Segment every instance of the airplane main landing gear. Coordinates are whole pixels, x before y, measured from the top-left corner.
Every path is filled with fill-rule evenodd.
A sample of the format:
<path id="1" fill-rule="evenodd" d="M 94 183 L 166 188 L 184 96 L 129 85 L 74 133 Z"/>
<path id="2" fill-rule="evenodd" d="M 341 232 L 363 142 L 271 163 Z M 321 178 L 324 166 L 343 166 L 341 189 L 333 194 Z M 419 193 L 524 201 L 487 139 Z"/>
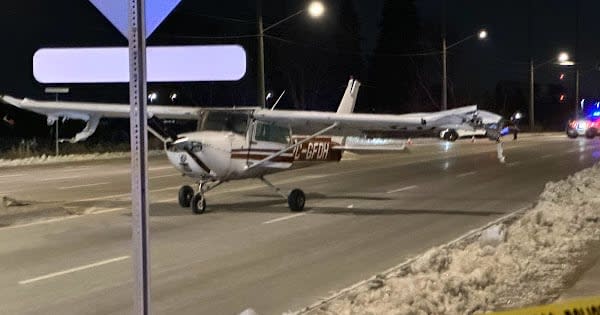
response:
<path id="1" fill-rule="evenodd" d="M 303 191 L 299 189 L 295 189 L 290 192 L 290 193 L 287 198 L 288 202 L 288 205 L 291 211 L 301 211 L 304 209 L 305 201 L 305 195 Z"/>
<path id="2" fill-rule="evenodd" d="M 178 201 L 180 206 L 184 208 L 190 207 L 191 201 L 194 195 L 194 191 L 193 188 L 187 185 L 185 185 L 180 188 L 178 195 Z"/>
<path id="3" fill-rule="evenodd" d="M 219 181 L 215 181 L 214 184 L 210 185 L 208 183 L 213 181 L 202 181 L 198 183 L 198 191 L 195 193 L 193 188 L 187 185 L 182 186 L 179 191 L 178 197 L 179 205 L 184 208 L 191 207 L 193 213 L 197 214 L 201 214 L 205 212 L 206 208 L 206 202 L 204 194 L 210 190 L 218 186 L 223 182 Z"/>
<path id="4" fill-rule="evenodd" d="M 261 181 L 274 190 L 286 200 L 287 200 L 290 210 L 295 212 L 299 212 L 304 210 L 305 202 L 306 199 L 303 191 L 299 189 L 293 189 L 289 195 L 282 193 L 280 189 L 261 176 Z"/>

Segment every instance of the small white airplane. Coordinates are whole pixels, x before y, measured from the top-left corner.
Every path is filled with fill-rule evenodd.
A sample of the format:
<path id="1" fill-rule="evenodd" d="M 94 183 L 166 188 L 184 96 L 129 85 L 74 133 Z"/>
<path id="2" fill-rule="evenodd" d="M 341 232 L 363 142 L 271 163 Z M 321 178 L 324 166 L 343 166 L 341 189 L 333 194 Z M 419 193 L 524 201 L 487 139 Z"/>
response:
<path id="1" fill-rule="evenodd" d="M 478 111 L 475 105 L 437 112 L 395 115 L 387 114 L 367 114 L 353 113 L 360 83 L 351 78 L 336 112 L 327 112 L 265 109 L 258 107 L 226 108 L 205 108 L 166 106 L 148 106 L 148 130 L 162 140 L 169 160 L 178 171 L 196 181 L 198 186 L 196 190 L 186 184 L 180 188 L 178 198 L 181 207 L 191 207 L 194 213 L 201 214 L 206 210 L 205 193 L 221 184 L 232 180 L 258 178 L 286 199 L 291 211 L 303 211 L 305 203 L 305 195 L 301 189 L 294 189 L 287 195 L 265 179 L 266 175 L 319 162 L 340 161 L 344 150 L 358 151 L 391 150 L 387 148 L 368 146 L 345 146 L 345 137 L 362 135 L 375 132 L 430 130 L 434 131 L 459 128 L 485 128 L 498 125 L 503 118 L 499 115 L 484 111 Z M 88 125 L 70 141 L 75 142 L 86 139 L 93 134 L 101 118 L 129 118 L 130 106 L 126 104 L 38 101 L 27 99 L 18 99 L 4 94 L 0 100 L 11 105 L 47 116 L 48 125 L 60 118 L 85 120 Z M 174 134 L 164 127 L 160 119 L 198 120 L 198 127 L 196 131 L 179 134 Z M 493 127 L 487 131 L 491 139 L 499 132 Z"/>

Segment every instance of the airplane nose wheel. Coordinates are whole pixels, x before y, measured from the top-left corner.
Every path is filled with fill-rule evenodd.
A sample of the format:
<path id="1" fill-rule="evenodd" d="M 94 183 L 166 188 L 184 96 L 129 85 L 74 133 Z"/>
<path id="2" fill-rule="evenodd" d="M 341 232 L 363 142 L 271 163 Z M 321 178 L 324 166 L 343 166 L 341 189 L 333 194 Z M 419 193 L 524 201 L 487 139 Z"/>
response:
<path id="1" fill-rule="evenodd" d="M 198 192 L 200 193 L 195 194 L 192 199 L 191 202 L 191 206 L 193 213 L 198 214 L 203 214 L 206 208 L 206 201 L 204 197 L 202 192 Z"/>
<path id="2" fill-rule="evenodd" d="M 288 205 L 291 211 L 295 211 L 296 212 L 301 211 L 304 209 L 305 201 L 306 200 L 305 195 L 303 191 L 299 189 L 293 189 L 288 196 Z"/>
<path id="3" fill-rule="evenodd" d="M 190 207 L 191 203 L 191 201 L 194 195 L 194 191 L 193 188 L 187 185 L 185 185 L 180 188 L 178 195 L 178 201 L 180 206 L 184 208 Z"/>

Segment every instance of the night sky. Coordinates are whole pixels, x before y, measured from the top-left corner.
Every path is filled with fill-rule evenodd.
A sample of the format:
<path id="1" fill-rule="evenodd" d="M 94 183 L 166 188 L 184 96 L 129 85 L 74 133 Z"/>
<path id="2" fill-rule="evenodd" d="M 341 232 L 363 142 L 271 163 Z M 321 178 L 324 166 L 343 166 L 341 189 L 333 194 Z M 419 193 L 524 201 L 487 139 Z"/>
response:
<path id="1" fill-rule="evenodd" d="M 458 91 L 475 94 L 494 90 L 498 81 L 507 80 L 527 82 L 530 51 L 528 21 L 533 25 L 531 53 L 537 64 L 556 56 L 560 50 L 566 50 L 576 57 L 582 70 L 581 98 L 593 98 L 600 94 L 600 73 L 597 69 L 600 53 L 600 27 L 595 16 L 600 10 L 600 2 L 592 0 L 569 1 L 559 0 L 534 0 L 530 13 L 528 1 L 505 0 L 499 1 L 447 0 L 447 36 L 449 45 L 471 34 L 481 27 L 489 29 L 490 38 L 484 42 L 469 40 L 449 51 L 448 67 L 450 84 Z M 0 52 L 0 92 L 21 97 L 50 98 L 43 93 L 44 86 L 36 82 L 32 74 L 32 56 L 36 49 L 48 47 L 109 46 L 126 46 L 125 38 L 86 0 L 22 0 L 18 1 L 3 1 L 0 29 L 4 44 Z M 186 38 L 187 34 L 199 34 L 216 36 L 242 34 L 252 34 L 255 30 L 255 8 L 249 1 L 201 1 L 183 0 L 180 4 L 150 38 L 147 44 L 191 44 L 214 43 L 214 41 Z M 363 53 L 371 52 L 377 41 L 383 0 L 354 0 L 360 23 Z M 127 102 L 127 84 L 71 85 L 72 92 L 65 99 Z M 421 25 L 425 33 L 436 33 L 442 20 L 441 0 L 416 0 Z M 572 69 L 565 69 L 549 64 L 536 70 L 536 82 L 562 84 L 571 92 L 574 85 Z M 427 70 L 426 79 L 432 84 L 440 81 L 441 65 L 439 55 L 423 58 Z M 210 98 L 217 105 L 252 105 L 255 101 L 255 94 Z M 255 86 L 254 74 L 249 72 L 241 81 L 223 84 L 232 89 Z M 305 1 L 284 1 L 290 13 L 304 6 Z M 199 28 L 207 22 L 221 33 L 204 33 Z M 268 7 L 265 11 L 265 25 L 276 21 L 283 16 L 269 16 Z M 287 22 L 281 28 L 300 23 L 308 24 L 305 17 Z M 322 89 L 342 90 L 345 82 L 322 87 Z M 249 68 L 254 67 L 254 51 L 247 51 Z M 168 85 L 168 89 L 178 89 L 178 83 L 152 85 L 150 89 Z M 579 1 L 579 33 L 576 37 L 576 6 Z M 566 79 L 562 82 L 557 79 L 560 72 L 566 72 Z M 209 102 L 189 99 L 185 103 L 196 104 Z M 229 39 L 230 44 L 249 40 Z M 267 39 L 265 45 L 267 50 L 273 44 Z M 575 52 L 577 36 L 579 49 Z M 212 83 L 194 83 L 198 85 L 209 85 Z M 454 105 L 450 96 L 449 103 Z"/>

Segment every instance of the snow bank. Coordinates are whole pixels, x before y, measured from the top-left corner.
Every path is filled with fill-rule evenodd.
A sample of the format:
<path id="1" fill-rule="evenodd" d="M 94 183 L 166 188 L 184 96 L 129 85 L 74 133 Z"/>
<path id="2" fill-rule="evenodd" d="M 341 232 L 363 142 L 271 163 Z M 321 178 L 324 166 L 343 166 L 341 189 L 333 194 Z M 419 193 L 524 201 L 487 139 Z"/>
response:
<path id="1" fill-rule="evenodd" d="M 537 204 L 507 227 L 503 224 L 494 226 L 467 242 L 433 248 L 413 261 L 383 276 L 379 276 L 329 302 L 307 312 L 313 314 L 470 314 L 547 302 L 555 298 L 563 287 L 578 270 L 578 266 L 591 249 L 592 242 L 600 240 L 600 164 L 555 183 L 548 183 Z"/>
<path id="2" fill-rule="evenodd" d="M 0 168 L 5 167 L 10 167 L 28 165 L 32 165 L 49 164 L 69 162 L 79 161 L 102 160 L 130 157 L 130 152 L 112 152 L 110 153 L 103 153 L 81 154 L 51 156 L 43 155 L 38 157 L 34 157 L 19 159 L 0 159 Z M 154 156 L 163 154 L 163 151 L 156 150 L 158 151 L 150 151 L 148 156 Z"/>

